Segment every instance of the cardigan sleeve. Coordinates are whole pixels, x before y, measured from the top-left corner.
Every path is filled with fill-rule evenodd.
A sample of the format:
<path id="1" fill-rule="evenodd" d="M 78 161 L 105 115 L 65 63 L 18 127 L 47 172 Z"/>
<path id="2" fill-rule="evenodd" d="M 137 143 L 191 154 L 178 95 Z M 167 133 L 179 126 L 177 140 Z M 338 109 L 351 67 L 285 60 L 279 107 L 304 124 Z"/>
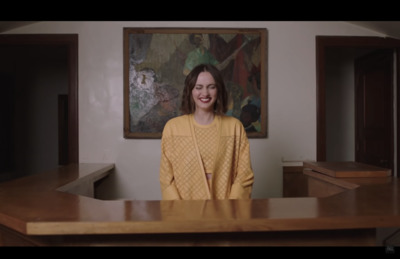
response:
<path id="1" fill-rule="evenodd" d="M 160 184 L 162 196 L 162 199 L 167 200 L 176 200 L 181 198 L 175 184 L 175 182 L 171 160 L 170 156 L 168 155 L 173 154 L 172 149 L 172 137 L 168 135 L 168 130 L 167 125 L 164 129 L 163 135 L 161 141 L 161 150 L 160 173 Z"/>
<path id="2" fill-rule="evenodd" d="M 251 199 L 252 188 L 254 181 L 254 173 L 252 169 L 250 157 L 250 150 L 248 138 L 243 126 L 240 123 L 240 128 L 239 155 L 237 163 L 237 173 L 234 179 L 230 192 L 229 199 Z"/>

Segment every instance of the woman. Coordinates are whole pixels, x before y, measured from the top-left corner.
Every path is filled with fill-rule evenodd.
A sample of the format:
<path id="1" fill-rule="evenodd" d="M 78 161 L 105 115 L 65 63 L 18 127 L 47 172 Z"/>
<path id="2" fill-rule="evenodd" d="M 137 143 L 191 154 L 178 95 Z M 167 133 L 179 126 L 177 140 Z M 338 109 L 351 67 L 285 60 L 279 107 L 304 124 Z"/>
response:
<path id="1" fill-rule="evenodd" d="M 251 165 L 248 139 L 242 123 L 237 119 L 226 115 L 228 100 L 228 96 L 222 76 L 215 66 L 208 64 L 201 64 L 192 69 L 186 78 L 183 91 L 181 109 L 182 115 L 169 120 L 166 124 L 162 133 L 161 150 L 160 182 L 163 199 L 170 200 L 181 199 L 185 200 L 214 199 L 250 199 L 254 177 Z"/>

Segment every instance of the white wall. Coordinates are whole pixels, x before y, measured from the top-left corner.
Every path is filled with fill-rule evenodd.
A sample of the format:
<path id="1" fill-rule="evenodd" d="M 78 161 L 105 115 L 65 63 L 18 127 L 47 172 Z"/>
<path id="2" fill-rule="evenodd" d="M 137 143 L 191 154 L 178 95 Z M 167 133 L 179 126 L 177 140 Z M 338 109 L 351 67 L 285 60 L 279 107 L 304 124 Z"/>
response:
<path id="1" fill-rule="evenodd" d="M 111 162 L 116 164 L 116 172 L 102 188 L 114 194 L 108 198 L 119 198 L 153 200 L 159 200 L 161 196 L 159 181 L 160 139 L 123 139 L 123 27 L 206 27 L 255 28 L 267 28 L 268 34 L 268 139 L 250 139 L 251 156 L 255 177 L 253 198 L 281 197 L 282 193 L 282 164 L 292 164 L 286 161 L 316 160 L 316 92 L 315 35 L 381 36 L 379 34 L 342 22 L 189 22 L 158 22 L 42 22 L 6 32 L 9 33 L 79 33 L 79 158 L 81 163 Z"/>
<path id="2" fill-rule="evenodd" d="M 326 153 L 326 161 L 354 161 L 355 155 L 355 129 L 354 90 L 354 60 L 353 53 L 343 53 L 342 48 L 338 49 L 332 50 L 326 52 L 327 65 L 326 70 L 326 137 L 327 148 Z"/>

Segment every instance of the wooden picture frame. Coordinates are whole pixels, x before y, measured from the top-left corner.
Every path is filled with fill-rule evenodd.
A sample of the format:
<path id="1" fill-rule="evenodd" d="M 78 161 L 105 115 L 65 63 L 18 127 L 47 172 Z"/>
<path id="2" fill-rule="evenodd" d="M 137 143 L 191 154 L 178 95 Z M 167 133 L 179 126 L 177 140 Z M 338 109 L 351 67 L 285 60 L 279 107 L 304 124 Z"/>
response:
<path id="1" fill-rule="evenodd" d="M 191 68 L 189 64 L 196 65 L 197 60 L 196 51 L 200 51 L 192 41 L 197 37 L 202 39 L 202 46 L 206 48 L 210 62 L 214 62 L 223 74 L 226 85 L 230 94 L 230 102 L 227 114 L 242 120 L 249 138 L 267 138 L 267 30 L 263 28 L 220 29 L 216 28 L 123 28 L 124 100 L 124 138 L 161 138 L 163 128 L 167 120 L 180 114 L 181 95 L 186 75 Z"/>

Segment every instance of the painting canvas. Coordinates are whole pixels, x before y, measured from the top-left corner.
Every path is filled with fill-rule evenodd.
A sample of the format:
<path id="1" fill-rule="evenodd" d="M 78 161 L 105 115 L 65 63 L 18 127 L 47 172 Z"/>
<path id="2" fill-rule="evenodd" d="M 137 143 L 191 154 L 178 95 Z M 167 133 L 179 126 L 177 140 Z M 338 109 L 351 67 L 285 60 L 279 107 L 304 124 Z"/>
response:
<path id="1" fill-rule="evenodd" d="M 267 57 L 267 36 L 266 29 L 237 29 L 149 28 L 124 28 L 123 34 L 124 46 L 123 50 L 124 58 L 124 138 L 161 138 L 162 131 L 165 124 L 169 119 L 180 115 L 181 94 L 183 89 L 185 77 L 195 65 L 202 63 L 210 63 L 216 66 L 222 72 L 229 95 L 229 105 L 227 115 L 236 117 L 242 121 L 249 138 L 267 137 Z"/>

